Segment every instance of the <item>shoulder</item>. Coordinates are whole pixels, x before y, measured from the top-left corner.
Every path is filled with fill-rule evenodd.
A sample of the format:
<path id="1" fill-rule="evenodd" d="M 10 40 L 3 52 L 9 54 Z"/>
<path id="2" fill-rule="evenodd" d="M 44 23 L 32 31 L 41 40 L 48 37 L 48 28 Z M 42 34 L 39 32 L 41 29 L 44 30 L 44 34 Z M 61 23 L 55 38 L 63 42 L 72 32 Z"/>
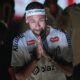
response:
<path id="1" fill-rule="evenodd" d="M 12 50 L 13 50 L 17 51 L 19 42 L 24 36 L 25 35 L 21 34 L 17 36 L 13 39 Z"/>
<path id="2" fill-rule="evenodd" d="M 20 42 L 18 41 L 24 37 L 24 36 L 25 35 L 21 34 L 17 36 L 13 39 L 13 42 L 14 44 L 18 42 Z"/>
<path id="3" fill-rule="evenodd" d="M 58 34 L 61 35 L 66 33 L 60 28 L 54 27 L 56 28 L 50 27 L 50 34 L 53 34 L 51 35 L 56 34 Z"/>
<path id="4" fill-rule="evenodd" d="M 47 40 L 48 38 L 50 42 L 56 43 L 60 43 L 64 41 L 67 41 L 66 35 L 67 34 L 60 29 L 52 28 L 50 30 L 49 36 L 48 34 Z"/>
<path id="5" fill-rule="evenodd" d="M 23 40 L 23 38 L 24 38 L 30 34 L 30 30 L 25 31 L 24 33 L 22 33 L 14 38 L 13 41 L 14 44 L 15 42 L 18 43 L 18 42 Z"/>
<path id="6" fill-rule="evenodd" d="M 18 49 L 23 47 L 23 46 L 27 47 L 27 46 L 26 42 L 29 37 L 30 39 L 31 31 L 32 30 L 28 30 L 23 33 L 17 36 L 13 39 L 12 49 L 14 50 L 18 50 Z"/>

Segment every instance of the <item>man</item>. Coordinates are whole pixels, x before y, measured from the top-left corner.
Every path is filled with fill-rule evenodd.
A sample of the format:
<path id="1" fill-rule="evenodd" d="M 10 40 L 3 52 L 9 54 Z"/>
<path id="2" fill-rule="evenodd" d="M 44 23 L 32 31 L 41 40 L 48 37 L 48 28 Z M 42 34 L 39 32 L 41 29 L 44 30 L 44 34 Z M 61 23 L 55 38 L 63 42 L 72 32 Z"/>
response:
<path id="1" fill-rule="evenodd" d="M 57 4 L 58 0 L 46 0 L 44 6 L 45 4 L 47 18 L 47 24 L 51 25 L 52 26 L 56 26 L 56 28 L 59 22 L 59 18 L 62 12 L 63 11 L 61 7 Z M 58 27 L 59 27 L 59 26 L 58 25 Z"/>
<path id="2" fill-rule="evenodd" d="M 67 8 L 67 10 L 69 14 L 71 24 L 72 28 L 72 42 L 73 56 L 73 65 L 74 67 L 73 74 L 72 78 L 73 76 L 73 80 L 80 80 L 80 74 L 79 76 L 80 72 L 80 48 L 79 50 L 80 46 L 80 3 L 78 4 L 76 4 L 71 6 Z"/>
<path id="3" fill-rule="evenodd" d="M 8 70 L 10 62 L 10 57 L 9 54 L 10 56 L 9 46 L 8 48 L 9 43 L 7 46 L 8 40 L 8 27 L 6 23 L 2 20 L 0 20 L 0 80 L 6 80 L 4 79 L 9 80 L 9 75 Z"/>
<path id="4" fill-rule="evenodd" d="M 80 39 L 79 35 L 80 37 L 80 4 L 77 4 L 75 3 L 69 6 L 64 10 L 62 15 L 63 17 L 64 18 L 60 18 L 60 19 L 62 23 L 60 24 L 62 24 L 61 27 L 61 29 L 62 27 L 64 31 L 65 30 L 71 34 L 72 38 L 72 44 L 73 58 L 73 67 L 74 67 L 73 71 L 72 80 L 80 80 L 80 48 L 79 50 L 80 46 L 80 42 L 79 44 Z"/>
<path id="5" fill-rule="evenodd" d="M 45 10 L 43 5 L 37 2 L 31 2 L 26 8 L 25 15 L 25 19 L 29 24 L 30 29 L 26 31 L 19 36 L 15 38 L 14 37 L 13 43 L 12 52 L 11 69 L 10 67 L 11 76 L 12 80 L 54 80 L 66 80 L 65 74 L 63 72 L 59 66 L 58 67 L 56 62 L 55 64 L 55 61 L 59 63 L 60 65 L 62 64 L 66 65 L 66 66 L 71 64 L 72 60 L 72 54 L 70 48 L 71 44 L 68 44 L 68 39 L 65 33 L 60 30 L 54 29 L 47 25 L 46 22 Z M 54 61 L 53 59 L 54 57 Z"/>

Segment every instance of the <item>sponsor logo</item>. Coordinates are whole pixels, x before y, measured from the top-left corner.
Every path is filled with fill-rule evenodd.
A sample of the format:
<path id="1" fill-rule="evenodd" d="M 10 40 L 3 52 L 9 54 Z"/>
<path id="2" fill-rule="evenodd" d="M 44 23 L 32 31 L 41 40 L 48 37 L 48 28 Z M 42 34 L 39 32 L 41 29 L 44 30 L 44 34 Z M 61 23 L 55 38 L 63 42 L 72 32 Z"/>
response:
<path id="1" fill-rule="evenodd" d="M 53 37 L 51 37 L 50 40 L 52 42 L 58 42 L 59 41 L 59 37 L 57 36 Z"/>
<path id="2" fill-rule="evenodd" d="M 34 45 L 35 44 L 35 40 L 29 40 L 28 42 L 27 40 L 27 45 Z"/>
<path id="3" fill-rule="evenodd" d="M 71 35 L 67 33 L 66 34 L 67 41 L 68 43 L 68 47 L 71 48 L 72 46 L 71 39 Z"/>
<path id="4" fill-rule="evenodd" d="M 21 35 L 17 36 L 13 41 L 13 43 L 12 50 L 17 51 L 18 51 L 18 43 L 19 39 L 23 37 L 22 33 Z"/>
<path id="5" fill-rule="evenodd" d="M 40 67 L 36 66 L 36 67 L 33 71 L 32 73 L 35 75 L 36 75 L 40 72 L 44 72 L 49 71 L 56 70 L 56 67 L 53 65 L 45 65 Z"/>

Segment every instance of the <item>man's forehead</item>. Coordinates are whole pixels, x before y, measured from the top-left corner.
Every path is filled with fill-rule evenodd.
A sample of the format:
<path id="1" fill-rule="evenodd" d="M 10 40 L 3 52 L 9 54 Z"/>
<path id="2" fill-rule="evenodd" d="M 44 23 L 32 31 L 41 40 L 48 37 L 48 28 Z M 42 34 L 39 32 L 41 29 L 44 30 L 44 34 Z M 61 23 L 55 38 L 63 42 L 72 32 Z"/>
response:
<path id="1" fill-rule="evenodd" d="M 45 15 L 35 15 L 31 16 L 26 17 L 28 16 L 25 17 L 28 19 L 29 19 L 38 18 L 36 19 L 41 18 L 39 19 L 45 18 Z"/>
<path id="2" fill-rule="evenodd" d="M 31 9 L 26 11 L 26 16 L 30 16 L 37 15 L 45 15 L 45 9 Z"/>

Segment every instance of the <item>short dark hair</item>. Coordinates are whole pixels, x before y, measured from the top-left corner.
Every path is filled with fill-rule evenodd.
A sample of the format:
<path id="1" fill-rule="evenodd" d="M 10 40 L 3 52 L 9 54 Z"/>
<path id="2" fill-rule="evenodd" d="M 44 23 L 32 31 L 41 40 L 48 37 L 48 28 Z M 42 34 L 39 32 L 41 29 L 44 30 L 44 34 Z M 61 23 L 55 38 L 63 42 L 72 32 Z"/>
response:
<path id="1" fill-rule="evenodd" d="M 47 3 L 57 3 L 59 1 L 57 0 L 46 0 Z"/>
<path id="2" fill-rule="evenodd" d="M 47 6 L 51 5 L 52 4 L 57 4 L 58 0 L 45 0 L 45 1 L 44 5 Z"/>
<path id="3" fill-rule="evenodd" d="M 44 9 L 44 5 L 38 2 L 30 2 L 32 3 L 28 4 L 25 10 L 36 9 Z"/>

